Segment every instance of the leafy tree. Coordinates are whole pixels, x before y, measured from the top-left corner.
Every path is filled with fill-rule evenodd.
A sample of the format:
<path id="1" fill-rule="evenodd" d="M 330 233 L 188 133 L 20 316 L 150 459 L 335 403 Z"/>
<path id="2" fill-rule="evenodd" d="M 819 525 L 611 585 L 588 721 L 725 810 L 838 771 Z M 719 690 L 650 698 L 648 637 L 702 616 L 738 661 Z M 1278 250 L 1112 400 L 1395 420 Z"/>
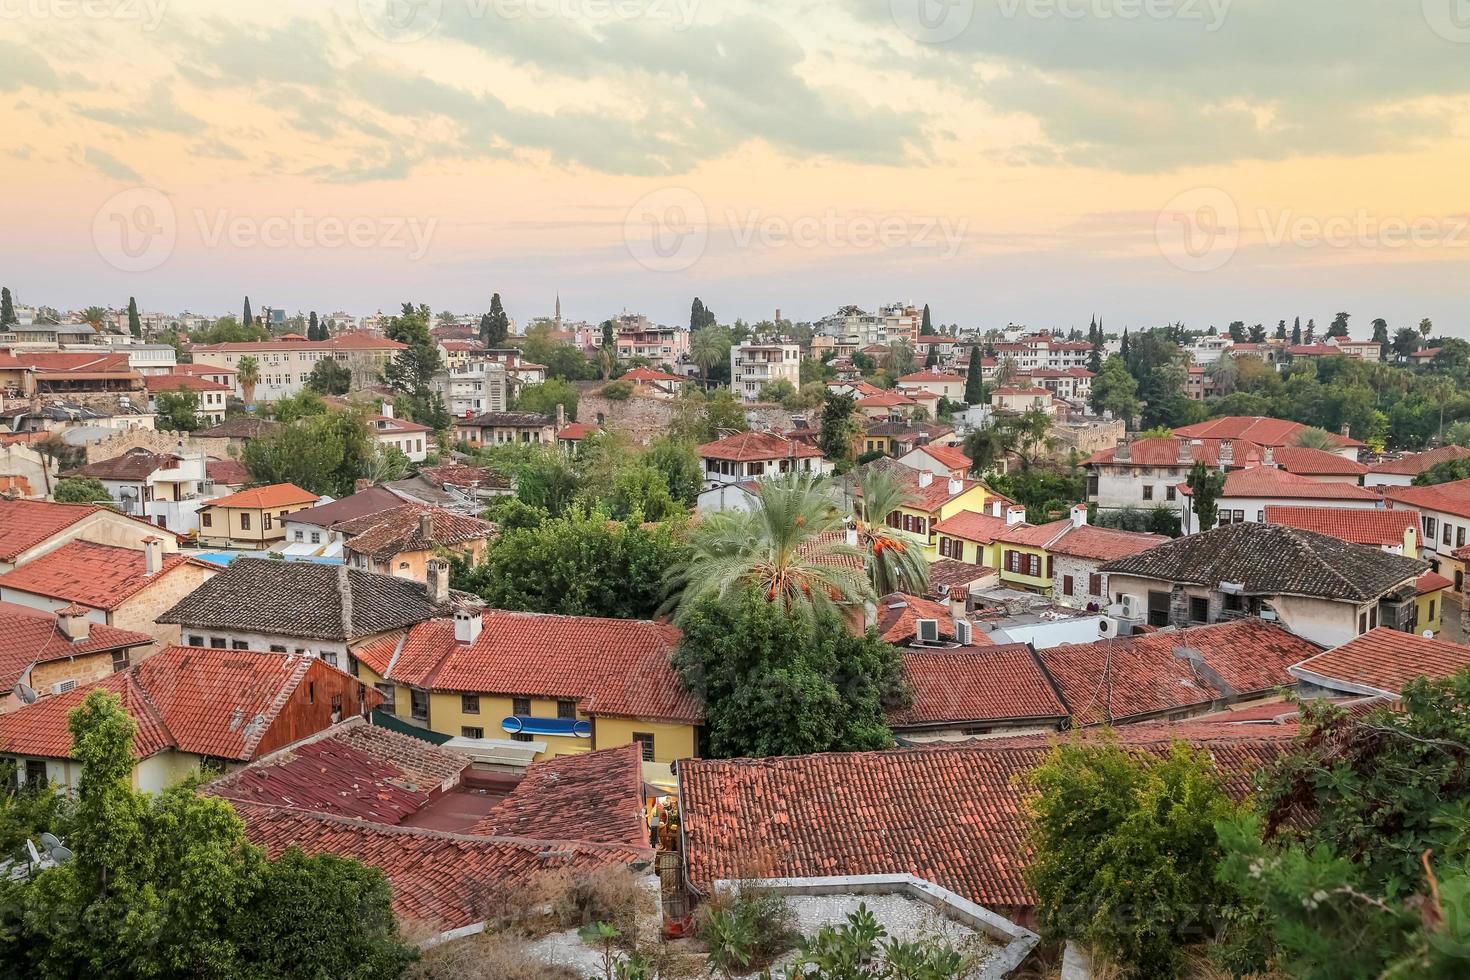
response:
<path id="1" fill-rule="evenodd" d="M 330 410 L 320 393 L 309 387 L 294 395 L 280 399 L 269 406 L 267 414 L 276 421 L 286 424 L 302 419 L 324 415 Z"/>
<path id="2" fill-rule="evenodd" d="M 1264 343 L 1267 338 L 1266 330 L 1263 325 L 1258 323 L 1250 328 L 1248 338 L 1250 343 L 1259 344 Z"/>
<path id="3" fill-rule="evenodd" d="M 1412 481 L 1414 485 L 1428 486 L 1470 478 L 1470 459 L 1459 458 L 1441 461 L 1415 476 Z M 1451 427 L 1451 433 L 1455 432 L 1455 427 Z M 1466 431 L 1462 427 L 1461 434 Z"/>
<path id="4" fill-rule="evenodd" d="M 712 311 L 707 308 L 697 296 L 691 304 L 690 332 L 716 325 L 716 318 Z"/>
<path id="5" fill-rule="evenodd" d="M 729 333 L 718 327 L 710 326 L 695 331 L 690 338 L 690 355 L 702 373 L 705 387 L 708 388 L 711 368 L 728 362 L 731 345 Z"/>
<path id="6" fill-rule="evenodd" d="M 1420 348 L 1420 337 L 1417 331 L 1409 327 L 1403 327 L 1396 332 L 1392 344 L 1392 350 L 1398 362 L 1404 362 Z"/>
<path id="7" fill-rule="evenodd" d="M 845 522 L 823 478 L 795 473 L 765 481 L 750 510 L 713 513 L 690 530 L 690 560 L 666 575 L 681 620 L 705 597 L 731 598 L 752 589 L 785 612 L 811 620 L 845 605 L 859 604 L 876 598 L 868 578 L 849 559 L 862 559 L 860 551 L 845 542 Z"/>
<path id="8" fill-rule="evenodd" d="M 667 480 L 661 471 L 647 462 L 640 460 L 619 468 L 615 474 L 607 501 L 609 516 L 615 519 L 660 522 L 684 515 L 686 509 L 672 498 Z"/>
<path id="9" fill-rule="evenodd" d="M 57 481 L 53 494 L 53 499 L 58 502 L 69 503 L 78 503 L 111 502 L 110 494 L 103 483 L 99 479 L 88 477 L 68 477 Z"/>
<path id="10" fill-rule="evenodd" d="M 665 569 L 683 563 L 687 552 L 674 527 L 665 524 L 651 530 L 634 521 L 612 522 L 607 514 L 571 509 L 561 517 L 550 517 L 536 526 L 502 530 L 502 536 L 491 545 L 481 565 L 468 566 L 462 558 L 454 559 L 453 587 L 477 593 L 495 608 L 562 614 L 637 619 L 653 618 L 664 598 L 662 578 Z"/>
<path id="11" fill-rule="evenodd" d="M 915 365 L 912 347 L 906 342 L 899 340 L 889 344 L 888 349 L 884 357 L 884 369 L 890 377 L 895 379 L 910 373 L 914 370 Z"/>
<path id="12" fill-rule="evenodd" d="M 479 330 L 481 344 L 488 348 L 502 347 L 505 343 L 509 334 L 509 319 L 503 308 L 500 296 L 497 292 L 492 294 L 490 309 L 481 319 Z"/>
<path id="13" fill-rule="evenodd" d="M 1243 321 L 1234 321 L 1229 325 L 1228 332 L 1233 343 L 1239 344 L 1246 342 L 1245 327 Z"/>
<path id="14" fill-rule="evenodd" d="M 1028 840 L 1036 855 L 1024 873 L 1037 898 L 1037 916 L 1046 937 L 1081 939 L 1125 968 L 1129 977 L 1168 978 L 1179 976 L 1182 949 L 1208 931 L 1230 896 L 1214 880 L 1223 855 L 1214 830 L 1216 822 L 1234 818 L 1239 810 L 1225 793 L 1210 755 L 1176 742 L 1163 758 L 1131 753 L 1114 743 L 1090 744 L 1078 742 L 1059 746 L 1025 779 L 1035 794 L 1029 805 L 1032 824 Z"/>
<path id="15" fill-rule="evenodd" d="M 694 443 L 669 436 L 657 438 L 650 446 L 644 461 L 662 475 L 669 492 L 670 497 L 688 507 L 693 507 L 702 488 L 703 476 L 701 461 Z"/>
<path id="16" fill-rule="evenodd" d="M 726 429 L 738 432 L 749 429 L 745 414 L 745 405 L 734 393 L 727 389 L 721 389 L 710 393 L 705 402 L 705 414 L 710 430 Z"/>
<path id="17" fill-rule="evenodd" d="M 1432 320 L 1428 318 L 1422 318 L 1418 326 L 1419 331 L 1423 339 L 1427 341 L 1433 330 Z"/>
<path id="18" fill-rule="evenodd" d="M 1294 346 L 1302 344 L 1302 330 L 1300 318 L 1295 317 L 1290 342 Z"/>
<path id="19" fill-rule="evenodd" d="M 795 401 L 797 394 L 797 390 L 790 380 L 783 378 L 762 385 L 759 395 L 761 401 L 784 404 Z"/>
<path id="20" fill-rule="evenodd" d="M 1327 451 L 1334 451 L 1338 448 L 1336 439 L 1325 430 L 1317 427 L 1308 427 L 1297 433 L 1293 439 L 1292 444 L 1297 447 L 1317 449 Z"/>
<path id="21" fill-rule="evenodd" d="M 820 418 L 820 429 L 816 443 L 817 447 L 827 459 L 837 462 L 849 460 L 863 429 L 863 425 L 858 413 L 855 399 L 849 395 L 829 393 Z"/>
<path id="22" fill-rule="evenodd" d="M 451 422 L 441 396 L 433 389 L 433 381 L 442 366 L 442 359 L 429 331 L 429 309 L 425 306 L 414 307 L 411 303 L 404 303 L 400 315 L 392 317 L 385 331 L 387 338 L 406 345 L 384 368 L 384 379 L 388 386 L 401 395 L 395 404 L 403 417 L 438 430 L 446 429 Z"/>
<path id="23" fill-rule="evenodd" d="M 566 381 L 556 378 L 551 378 L 541 384 L 523 386 L 514 400 L 515 410 L 537 413 L 555 417 L 557 406 L 564 408 L 566 420 L 573 421 L 577 418 L 579 391 Z"/>
<path id="24" fill-rule="evenodd" d="M 601 345 L 605 348 L 616 348 L 616 325 L 613 320 L 609 319 L 602 322 L 600 326 L 601 332 Z"/>
<path id="25" fill-rule="evenodd" d="M 8 287 L 0 287 L 0 326 L 7 326 L 18 323 L 18 317 L 15 313 L 11 291 Z"/>
<path id="26" fill-rule="evenodd" d="M 983 376 L 982 356 L 978 345 L 972 345 L 970 349 L 969 364 L 964 395 L 964 400 L 967 405 L 972 406 L 982 405 L 988 402 Z"/>
<path id="27" fill-rule="evenodd" d="M 135 297 L 130 297 L 127 310 L 129 329 L 130 334 L 135 338 L 142 339 L 142 329 L 140 317 Z"/>
<path id="28" fill-rule="evenodd" d="M 268 331 L 253 324 L 241 324 L 233 316 L 223 316 L 210 327 L 202 328 L 191 333 L 191 340 L 198 344 L 238 343 L 267 340 L 270 336 Z"/>
<path id="29" fill-rule="evenodd" d="M 108 312 L 99 306 L 89 306 L 80 313 L 82 321 L 90 326 L 97 332 L 102 332 L 108 318 Z M 15 316 L 12 309 L 12 316 Z"/>
<path id="30" fill-rule="evenodd" d="M 858 533 L 858 545 L 874 593 L 880 597 L 899 592 L 922 596 L 927 590 L 929 579 L 929 565 L 922 545 L 913 537 L 896 533 L 888 525 L 888 518 L 904 505 L 911 502 L 908 487 L 891 469 L 869 466 L 858 475 L 856 498 L 854 502 L 854 524 Z"/>
<path id="31" fill-rule="evenodd" d="M 634 389 L 632 381 L 616 380 L 607 383 L 601 388 L 600 393 L 605 399 L 616 402 L 625 401 L 632 397 Z"/>
<path id="32" fill-rule="evenodd" d="M 352 493 L 367 461 L 373 457 L 376 446 L 363 414 L 355 409 L 302 418 L 247 443 L 242 454 L 242 461 L 254 479 L 263 483 L 291 482 L 314 493 L 341 497 Z"/>
<path id="33" fill-rule="evenodd" d="M 1305 331 L 1304 338 L 1306 344 L 1310 345 L 1314 343 L 1316 338 L 1316 330 L 1314 318 L 1309 318 Z"/>
<path id="34" fill-rule="evenodd" d="M 881 640 L 874 629 L 854 637 L 834 611 L 824 611 L 812 620 L 793 614 L 753 590 L 733 594 L 727 603 L 710 597 L 692 606 L 683 620 L 682 640 L 673 660 L 685 686 L 702 701 L 710 756 L 721 758 L 793 755 L 827 751 L 864 751 L 890 748 L 894 741 L 885 719 L 885 709 L 904 703 L 899 651 Z"/>
<path id="35" fill-rule="evenodd" d="M 1094 380 L 1090 391 L 1090 403 L 1095 412 L 1110 411 L 1115 418 L 1119 418 L 1129 425 L 1138 413 L 1139 403 L 1137 395 L 1138 383 L 1129 372 L 1124 358 L 1118 354 L 1110 357 L 1103 363 L 1102 370 Z"/>
<path id="36" fill-rule="evenodd" d="M 155 399 L 156 415 L 156 425 L 165 431 L 192 432 L 200 427 L 198 393 L 181 387 L 174 391 L 163 391 L 158 393 Z"/>
<path id="37" fill-rule="evenodd" d="M 306 388 L 321 395 L 345 395 L 352 389 L 352 373 L 350 368 L 333 358 L 321 358 L 313 367 L 306 381 Z"/>
<path id="38" fill-rule="evenodd" d="M 1280 319 L 1274 334 L 1274 339 L 1281 341 L 1285 341 L 1288 337 L 1285 319 Z"/>
<path id="39" fill-rule="evenodd" d="M 1191 493 L 1191 504 L 1198 521 L 1197 530 L 1208 530 L 1214 527 L 1218 519 L 1218 502 L 1224 488 L 1226 475 L 1197 461 L 1192 467 L 1186 481 Z"/>
<path id="40" fill-rule="evenodd" d="M 1344 338 L 1349 337 L 1349 323 L 1350 315 L 1346 312 L 1339 312 L 1335 317 L 1330 326 L 1326 334 L 1327 338 Z"/>
<path id="41" fill-rule="evenodd" d="M 254 356 L 246 355 L 241 357 L 237 369 L 236 381 L 240 384 L 245 404 L 249 406 L 254 404 L 256 387 L 259 383 L 261 375 L 259 361 Z"/>
<path id="42" fill-rule="evenodd" d="M 1002 463 L 1015 447 L 1015 432 L 1009 427 L 994 425 L 974 429 L 967 435 L 963 444 L 963 451 L 971 460 L 971 474 L 982 475 L 994 469 L 998 463 Z"/>
<path id="43" fill-rule="evenodd" d="M 1375 318 L 1372 322 L 1372 334 L 1370 339 L 1386 348 L 1389 346 L 1390 342 L 1388 325 L 1385 319 L 1381 318 Z"/>
<path id="44" fill-rule="evenodd" d="M 925 303 L 923 308 L 920 331 L 920 336 L 931 336 L 933 332 L 930 309 L 929 304 Z"/>

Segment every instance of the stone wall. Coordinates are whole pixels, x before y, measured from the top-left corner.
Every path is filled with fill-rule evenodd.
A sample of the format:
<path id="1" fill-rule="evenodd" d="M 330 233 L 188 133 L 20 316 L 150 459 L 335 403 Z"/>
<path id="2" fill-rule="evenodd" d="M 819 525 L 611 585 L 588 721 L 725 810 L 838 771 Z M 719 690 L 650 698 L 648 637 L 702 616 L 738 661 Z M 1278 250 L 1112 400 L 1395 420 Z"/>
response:
<path id="1" fill-rule="evenodd" d="M 1094 602 L 1104 609 L 1108 603 L 1107 574 L 1102 575 L 1102 594 L 1098 596 L 1089 595 L 1089 576 L 1097 571 L 1101 563 L 1093 559 L 1085 559 L 1072 556 L 1054 555 L 1054 579 L 1053 598 L 1061 604 L 1081 609 Z M 1073 596 L 1067 596 L 1063 590 L 1064 578 L 1067 574 L 1073 577 Z"/>
<path id="2" fill-rule="evenodd" d="M 608 399 L 596 392 L 583 392 L 579 399 L 577 421 L 601 425 L 606 429 L 624 431 L 638 442 L 645 445 L 668 432 L 677 415 L 677 403 L 673 400 L 635 395 L 621 402 Z M 813 410 L 792 412 L 777 404 L 757 404 L 744 405 L 747 424 L 753 429 L 790 430 L 793 416 L 815 419 L 820 412 Z"/>
<path id="3" fill-rule="evenodd" d="M 144 429 L 119 430 L 117 434 L 86 446 L 87 463 L 114 458 L 134 448 L 144 448 L 156 453 L 176 451 L 182 441 L 185 452 L 202 452 L 211 457 L 227 459 L 230 440 L 226 438 L 200 438 L 188 433 L 160 431 Z"/>
<path id="4" fill-rule="evenodd" d="M 1125 436 L 1126 430 L 1124 422 L 1120 420 L 1097 421 L 1081 423 L 1059 423 L 1053 425 L 1048 435 L 1056 441 L 1055 454 L 1065 457 L 1074 449 L 1086 457 L 1106 449 L 1112 448 Z"/>

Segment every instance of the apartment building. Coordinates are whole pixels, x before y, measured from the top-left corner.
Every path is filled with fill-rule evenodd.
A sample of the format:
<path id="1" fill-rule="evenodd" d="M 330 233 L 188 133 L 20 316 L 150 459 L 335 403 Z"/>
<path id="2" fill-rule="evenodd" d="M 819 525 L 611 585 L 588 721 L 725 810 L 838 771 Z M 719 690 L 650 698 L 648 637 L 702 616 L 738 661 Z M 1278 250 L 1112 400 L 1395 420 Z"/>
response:
<path id="1" fill-rule="evenodd" d="M 746 402 L 758 402 L 762 390 L 765 386 L 779 380 L 789 381 L 793 387 L 800 387 L 801 350 L 798 344 L 780 341 L 753 342 L 731 347 L 731 389 Z"/>

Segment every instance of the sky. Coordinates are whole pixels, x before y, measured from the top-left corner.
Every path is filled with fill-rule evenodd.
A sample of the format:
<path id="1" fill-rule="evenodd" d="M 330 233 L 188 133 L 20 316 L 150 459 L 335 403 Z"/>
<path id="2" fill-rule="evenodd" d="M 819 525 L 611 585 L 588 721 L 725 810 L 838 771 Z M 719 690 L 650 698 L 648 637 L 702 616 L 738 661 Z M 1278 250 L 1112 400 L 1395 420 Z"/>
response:
<path id="1" fill-rule="evenodd" d="M 1470 337 L 1470 0 L 381 0 L 190 0 L 0 0 L 0 279 L 22 304 L 122 307 L 132 295 L 146 311 L 225 313 L 242 305 L 364 314 L 410 301 L 457 312 L 483 312 L 495 291 L 518 321 L 549 314 L 559 294 L 565 317 L 595 322 L 626 308 L 668 323 L 685 322 L 696 295 L 724 321 L 819 318 L 845 304 L 930 303 L 935 321 L 985 329 L 1013 323 L 1068 329 L 1099 315 L 1110 330 L 1180 321 L 1193 327 L 1352 315 L 1357 336 L 1381 315 L 1395 328 L 1431 317 L 1441 332 Z"/>

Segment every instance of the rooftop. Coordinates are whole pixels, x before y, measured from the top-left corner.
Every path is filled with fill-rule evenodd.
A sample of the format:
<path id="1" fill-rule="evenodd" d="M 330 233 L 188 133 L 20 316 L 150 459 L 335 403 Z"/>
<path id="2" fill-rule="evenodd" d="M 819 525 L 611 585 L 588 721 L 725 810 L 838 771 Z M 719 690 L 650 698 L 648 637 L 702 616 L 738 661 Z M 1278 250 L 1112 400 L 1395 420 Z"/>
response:
<path id="1" fill-rule="evenodd" d="M 199 560 L 178 552 L 162 556 L 162 565 L 158 573 L 148 574 L 146 553 L 142 550 L 99 544 L 82 540 L 74 540 L 46 554 L 36 558 L 0 576 L 0 588 L 74 602 L 96 609 L 112 610 L 121 605 L 134 595 L 180 566 L 190 562 L 203 565 Z"/>
<path id="2" fill-rule="evenodd" d="M 388 558 L 401 553 L 428 551 L 437 546 L 451 546 L 494 537 L 498 532 L 498 526 L 491 522 L 440 508 L 423 507 L 415 504 L 400 504 L 400 506 L 338 523 L 333 528 L 348 537 L 344 547 L 354 552 L 380 558 Z M 425 518 L 429 526 L 425 535 Z"/>
<path id="3" fill-rule="evenodd" d="M 1291 666 L 1290 671 L 1296 678 L 1350 694 L 1398 696 L 1409 682 L 1417 678 L 1446 679 L 1470 667 L 1470 647 L 1379 626 L 1341 646 L 1318 654 Z"/>
<path id="4" fill-rule="evenodd" d="M 1297 422 L 1258 416 L 1228 416 L 1174 429 L 1176 435 L 1198 438 L 1244 439 L 1265 446 L 1279 447 L 1292 445 L 1301 432 L 1309 427 Z M 1353 439 L 1330 433 L 1333 443 L 1343 447 L 1363 447 L 1362 443 Z"/>
<path id="5" fill-rule="evenodd" d="M 1390 499 L 1425 510 L 1436 511 L 1470 519 L 1470 478 L 1428 486 L 1392 487 L 1385 488 L 1385 494 Z"/>
<path id="6" fill-rule="evenodd" d="M 471 427 L 510 427 L 541 428 L 554 426 L 555 420 L 552 416 L 531 412 L 487 412 L 466 421 L 460 421 L 455 424 Z"/>
<path id="7" fill-rule="evenodd" d="M 247 414 L 228 415 L 223 422 L 209 428 L 197 430 L 193 433 L 196 438 L 220 438 L 243 439 L 258 438 L 271 432 L 279 427 L 279 423 L 270 420 Z"/>
<path id="8" fill-rule="evenodd" d="M 98 513 L 117 513 L 109 508 L 94 504 L 75 504 L 36 500 L 0 498 L 0 561 L 12 561 L 26 551 L 42 543 L 84 519 Z M 149 526 L 140 521 L 140 525 Z"/>
<path id="9" fill-rule="evenodd" d="M 700 457 L 741 462 L 793 458 L 821 458 L 821 451 L 807 444 L 787 439 L 770 432 L 743 432 L 699 446 L 698 451 Z"/>
<path id="10" fill-rule="evenodd" d="M 89 624 L 88 638 L 74 642 L 63 633 L 54 614 L 9 602 L 0 602 L 0 691 L 7 692 L 15 688 L 32 665 L 67 659 L 75 656 L 150 644 L 154 639 L 146 634 L 95 623 Z"/>
<path id="11" fill-rule="evenodd" d="M 320 497 L 291 483 L 281 483 L 242 491 L 210 500 L 206 506 L 213 507 L 256 509 L 266 509 L 315 502 Z"/>
<path id="12" fill-rule="evenodd" d="M 1068 717 L 1067 709 L 1042 667 L 1025 643 L 939 650 L 903 650 L 902 671 L 913 697 L 909 708 L 890 714 L 890 724 L 898 728 L 1028 721 L 1052 725 Z"/>
<path id="13" fill-rule="evenodd" d="M 403 505 L 404 501 L 390 490 L 380 486 L 372 486 L 337 500 L 294 512 L 287 516 L 290 522 L 308 524 L 326 528 L 341 522 L 354 520 L 369 515 L 374 515 Z"/>
<path id="14" fill-rule="evenodd" d="M 1166 536 L 1150 533 L 1124 531 L 1085 524 L 1065 531 L 1047 546 L 1048 553 L 1101 561 L 1108 561 L 1145 551 L 1172 540 Z"/>
<path id="15" fill-rule="evenodd" d="M 1177 539 L 1140 553 L 1108 562 L 1102 572 L 1214 587 L 1223 582 L 1240 583 L 1248 595 L 1303 595 L 1342 601 L 1364 602 L 1377 598 L 1408 580 L 1416 578 L 1427 569 L 1425 562 L 1305 530 L 1273 524 L 1247 522 L 1228 525 Z"/>
<path id="16" fill-rule="evenodd" d="M 1420 516 L 1418 511 L 1409 508 L 1375 509 L 1317 506 L 1266 505 L 1264 517 L 1267 523 L 1284 525 L 1326 535 L 1362 545 L 1403 547 L 1407 530 L 1420 531 Z"/>
<path id="17" fill-rule="evenodd" d="M 1390 475 L 1415 476 L 1442 462 L 1470 457 L 1470 448 L 1452 445 L 1435 448 L 1424 452 L 1403 455 L 1396 459 L 1379 461 L 1367 468 L 1370 473 Z"/>
<path id="18" fill-rule="evenodd" d="M 1380 501 L 1382 497 L 1373 490 L 1348 483 L 1324 482 L 1269 466 L 1261 465 L 1231 471 L 1227 474 L 1222 496 L 1234 498 L 1243 497 L 1287 499 L 1314 499 Z"/>
<path id="19" fill-rule="evenodd" d="M 156 453 L 141 447 L 135 447 L 118 456 L 89 463 L 69 472 L 67 476 L 80 476 L 112 481 L 144 481 L 157 470 L 175 467 L 181 460 L 181 456 L 171 453 Z"/>
<path id="20" fill-rule="evenodd" d="M 642 806 L 644 798 L 641 749 L 635 742 L 624 746 L 547 759 L 531 765 L 520 783 L 474 827 L 474 834 L 579 841 L 642 847 L 649 837 Z"/>

